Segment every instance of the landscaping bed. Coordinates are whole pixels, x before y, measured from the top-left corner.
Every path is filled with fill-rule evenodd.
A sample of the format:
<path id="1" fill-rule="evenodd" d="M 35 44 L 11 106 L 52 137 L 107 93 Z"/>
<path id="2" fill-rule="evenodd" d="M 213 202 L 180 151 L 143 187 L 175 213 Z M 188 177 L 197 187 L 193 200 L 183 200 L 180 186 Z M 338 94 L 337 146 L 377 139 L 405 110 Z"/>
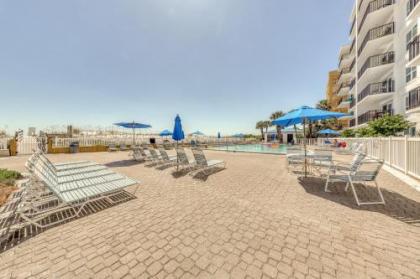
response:
<path id="1" fill-rule="evenodd" d="M 7 200 L 10 194 L 18 188 L 15 185 L 16 180 L 21 179 L 22 175 L 18 172 L 10 170 L 4 169 L 0 169 L 0 206 L 4 204 Z"/>

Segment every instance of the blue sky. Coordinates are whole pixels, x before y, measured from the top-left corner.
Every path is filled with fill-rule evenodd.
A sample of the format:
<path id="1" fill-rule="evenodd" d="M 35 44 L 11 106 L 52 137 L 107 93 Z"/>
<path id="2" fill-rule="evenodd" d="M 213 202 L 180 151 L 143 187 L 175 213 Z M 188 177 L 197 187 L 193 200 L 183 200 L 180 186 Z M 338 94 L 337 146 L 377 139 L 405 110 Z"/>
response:
<path id="1" fill-rule="evenodd" d="M 187 132 L 200 130 L 208 134 L 247 132 L 256 133 L 254 122 L 268 118 L 271 112 L 278 110 L 287 111 L 299 105 L 314 105 L 316 101 L 324 97 L 328 71 L 336 67 L 339 47 L 347 41 L 352 0 L 303 0 L 299 1 L 269 0 L 78 0 L 67 1 L 47 0 L 0 0 L 0 129 L 7 125 L 9 131 L 30 126 L 43 127 L 63 124 L 106 126 L 118 121 L 135 120 L 151 124 L 156 131 L 172 127 L 176 113 L 180 114 Z"/>

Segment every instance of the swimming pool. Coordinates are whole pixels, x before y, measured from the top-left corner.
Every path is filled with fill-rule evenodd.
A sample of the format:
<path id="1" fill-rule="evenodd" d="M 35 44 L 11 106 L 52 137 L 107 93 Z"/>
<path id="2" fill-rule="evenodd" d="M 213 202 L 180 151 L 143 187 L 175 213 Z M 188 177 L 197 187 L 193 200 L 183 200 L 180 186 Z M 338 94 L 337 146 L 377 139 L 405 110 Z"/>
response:
<path id="1" fill-rule="evenodd" d="M 210 147 L 209 149 L 222 151 L 235 152 L 245 152 L 254 153 L 275 154 L 285 154 L 286 152 L 286 145 L 272 144 L 274 145 L 268 144 L 248 144 L 244 145 L 226 145 L 222 146 Z"/>

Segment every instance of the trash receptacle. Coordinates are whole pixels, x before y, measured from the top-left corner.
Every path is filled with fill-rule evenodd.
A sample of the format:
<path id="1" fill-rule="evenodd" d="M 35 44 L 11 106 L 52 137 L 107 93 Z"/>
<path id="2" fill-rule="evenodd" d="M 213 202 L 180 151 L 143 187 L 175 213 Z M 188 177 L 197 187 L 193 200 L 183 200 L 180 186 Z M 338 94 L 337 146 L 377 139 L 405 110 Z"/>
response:
<path id="1" fill-rule="evenodd" d="M 70 148 L 70 153 L 78 153 L 79 151 L 79 142 L 71 142 L 69 146 Z"/>

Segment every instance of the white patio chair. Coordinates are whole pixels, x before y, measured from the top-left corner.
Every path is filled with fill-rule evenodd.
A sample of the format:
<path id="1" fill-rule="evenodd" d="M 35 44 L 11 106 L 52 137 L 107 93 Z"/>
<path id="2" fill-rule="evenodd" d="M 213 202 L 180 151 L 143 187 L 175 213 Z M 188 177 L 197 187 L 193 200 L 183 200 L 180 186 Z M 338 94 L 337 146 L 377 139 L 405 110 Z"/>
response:
<path id="1" fill-rule="evenodd" d="M 346 192 L 350 186 L 352 191 L 352 192 L 358 206 L 365 205 L 381 204 L 385 204 L 384 198 L 376 179 L 383 165 L 383 161 L 376 160 L 372 159 L 365 159 L 366 155 L 362 153 L 355 154 L 355 156 L 350 166 L 336 165 L 331 170 L 328 175 L 327 180 L 325 186 L 325 192 L 329 192 L 328 187 L 330 183 L 337 182 L 346 182 L 345 190 Z M 367 184 L 369 182 L 373 182 L 377 190 L 379 198 L 379 201 L 367 202 L 361 202 L 353 183 Z"/>
<path id="2" fill-rule="evenodd" d="M 196 170 L 195 170 L 189 174 L 193 176 L 199 172 L 206 174 L 208 173 L 206 172 L 217 167 L 221 167 L 219 168 L 224 169 L 226 168 L 226 162 L 222 160 L 207 160 L 204 153 L 202 149 L 198 148 L 191 148 L 195 161 L 195 166 Z"/>

